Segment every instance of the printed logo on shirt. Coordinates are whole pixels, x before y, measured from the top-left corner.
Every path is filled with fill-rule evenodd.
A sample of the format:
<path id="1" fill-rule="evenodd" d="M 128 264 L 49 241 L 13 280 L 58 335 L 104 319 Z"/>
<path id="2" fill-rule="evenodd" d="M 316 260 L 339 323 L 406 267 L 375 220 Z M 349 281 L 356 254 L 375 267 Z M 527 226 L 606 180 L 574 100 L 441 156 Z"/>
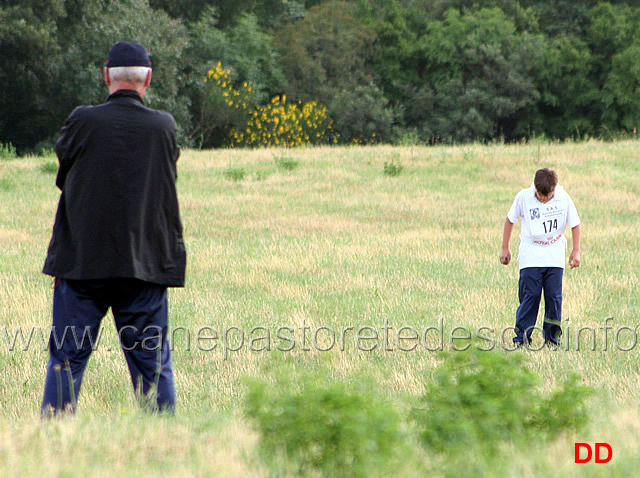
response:
<path id="1" fill-rule="evenodd" d="M 540 217 L 540 213 L 539 208 L 534 208 L 529 210 L 530 212 L 530 216 L 532 220 L 539 219 Z"/>
<path id="2" fill-rule="evenodd" d="M 548 246 L 548 245 L 552 245 L 559 241 L 564 236 L 561 234 L 554 237 L 552 236 L 548 237 L 547 240 L 534 240 L 533 243 L 537 245 Z"/>

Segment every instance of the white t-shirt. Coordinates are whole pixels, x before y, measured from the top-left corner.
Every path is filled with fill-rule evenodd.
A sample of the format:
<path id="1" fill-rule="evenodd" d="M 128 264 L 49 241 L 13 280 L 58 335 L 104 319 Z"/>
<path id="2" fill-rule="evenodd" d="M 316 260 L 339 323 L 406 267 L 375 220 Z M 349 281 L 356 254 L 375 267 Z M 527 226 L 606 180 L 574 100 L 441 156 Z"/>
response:
<path id="1" fill-rule="evenodd" d="M 532 184 L 530 188 L 524 189 L 517 194 L 507 216 L 508 220 L 514 224 L 522 217 L 518 262 L 520 269 L 531 267 L 565 267 L 565 252 L 567 245 L 565 234 L 567 226 L 571 229 L 581 224 L 574 202 L 562 186 L 556 186 L 553 199 L 544 204 L 537 199 L 535 186 Z"/>

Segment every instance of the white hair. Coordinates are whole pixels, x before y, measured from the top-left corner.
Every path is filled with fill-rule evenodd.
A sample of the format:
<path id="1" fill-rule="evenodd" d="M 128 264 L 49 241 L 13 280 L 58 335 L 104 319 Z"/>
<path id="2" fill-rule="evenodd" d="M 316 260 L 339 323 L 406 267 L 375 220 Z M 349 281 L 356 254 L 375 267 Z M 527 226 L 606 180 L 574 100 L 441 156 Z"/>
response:
<path id="1" fill-rule="evenodd" d="M 147 75 L 151 68 L 142 66 L 131 66 L 129 67 L 114 67 L 108 68 L 108 70 L 111 81 L 116 82 L 127 81 L 139 83 L 143 83 L 146 81 Z"/>

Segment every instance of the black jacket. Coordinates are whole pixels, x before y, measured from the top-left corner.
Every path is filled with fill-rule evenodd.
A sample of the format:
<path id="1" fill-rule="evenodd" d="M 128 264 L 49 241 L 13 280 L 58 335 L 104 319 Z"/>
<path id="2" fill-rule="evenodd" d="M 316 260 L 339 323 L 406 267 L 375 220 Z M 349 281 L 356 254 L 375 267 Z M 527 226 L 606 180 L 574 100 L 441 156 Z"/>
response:
<path id="1" fill-rule="evenodd" d="M 176 188 L 176 163 L 180 153 L 176 140 L 176 123 L 169 113 L 146 108 L 137 92 L 122 90 L 111 95 L 105 104 L 98 106 L 82 106 L 75 109 L 66 121 L 55 149 L 60 163 L 56 184 L 62 191 L 43 272 L 58 278 L 81 280 L 115 278 L 134 278 L 166 286 L 184 286 L 186 259 Z"/>

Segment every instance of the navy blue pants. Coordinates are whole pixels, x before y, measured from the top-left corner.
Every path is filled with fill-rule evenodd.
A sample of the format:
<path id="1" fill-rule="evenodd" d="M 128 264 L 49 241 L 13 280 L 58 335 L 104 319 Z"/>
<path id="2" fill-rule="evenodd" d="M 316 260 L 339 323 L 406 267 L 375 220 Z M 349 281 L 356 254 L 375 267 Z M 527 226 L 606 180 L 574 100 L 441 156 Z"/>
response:
<path id="1" fill-rule="evenodd" d="M 111 307 L 122 349 L 124 353 L 136 394 L 154 409 L 173 412 L 175 405 L 175 390 L 170 352 L 167 340 L 168 324 L 168 304 L 166 287 L 131 279 L 119 279 L 76 281 L 59 279 L 54 291 L 53 308 L 53 322 L 49 343 L 50 358 L 48 364 L 42 407 L 43 417 L 66 410 L 75 411 L 84 371 L 92 351 L 105 345 L 98 342 L 100 323 Z"/>
<path id="2" fill-rule="evenodd" d="M 545 308 L 544 323 L 542 329 L 544 340 L 549 343 L 558 344 L 562 333 L 560 325 L 562 309 L 562 285 L 564 268 L 555 267 L 532 267 L 520 269 L 519 298 L 520 304 L 517 310 L 514 343 L 530 342 L 532 333 L 535 327 L 541 298 L 544 290 Z"/>

